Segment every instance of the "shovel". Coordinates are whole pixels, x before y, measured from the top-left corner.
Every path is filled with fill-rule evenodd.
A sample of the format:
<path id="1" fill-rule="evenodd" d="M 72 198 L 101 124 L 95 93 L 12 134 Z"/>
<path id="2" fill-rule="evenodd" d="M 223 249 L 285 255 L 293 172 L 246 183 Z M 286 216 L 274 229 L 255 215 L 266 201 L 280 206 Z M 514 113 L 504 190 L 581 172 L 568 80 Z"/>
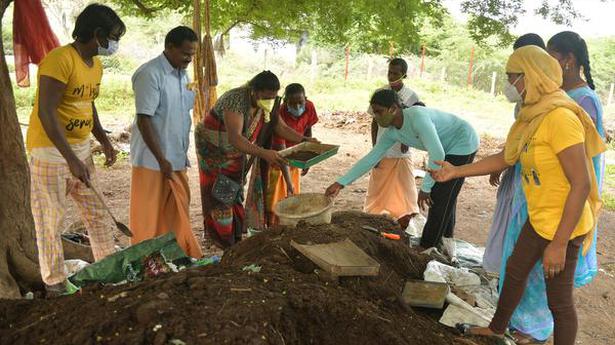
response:
<path id="1" fill-rule="evenodd" d="M 124 224 L 120 222 L 118 222 L 104 201 L 102 197 L 92 184 L 90 187 L 95 194 L 98 199 L 102 204 L 105 209 L 114 221 L 117 228 L 119 230 L 124 234 L 129 237 L 132 237 L 133 235 L 129 228 Z"/>
<path id="2" fill-rule="evenodd" d="M 385 232 L 379 231 L 379 230 L 370 226 L 364 225 L 362 228 L 369 231 L 379 235 L 385 238 L 392 240 L 400 240 L 401 236 L 396 234 Z"/>

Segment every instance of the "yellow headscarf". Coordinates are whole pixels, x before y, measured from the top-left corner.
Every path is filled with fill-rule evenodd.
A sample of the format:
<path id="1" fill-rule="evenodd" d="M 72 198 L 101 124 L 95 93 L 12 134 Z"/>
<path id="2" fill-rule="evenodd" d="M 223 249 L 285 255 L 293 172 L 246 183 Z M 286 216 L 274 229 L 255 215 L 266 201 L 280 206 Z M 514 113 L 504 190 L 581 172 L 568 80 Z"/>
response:
<path id="1" fill-rule="evenodd" d="M 561 67 L 557 61 L 544 50 L 536 46 L 526 46 L 516 50 L 509 58 L 506 67 L 506 73 L 519 73 L 524 75 L 524 80 L 526 93 L 523 105 L 515 122 L 508 133 L 505 149 L 505 161 L 511 165 L 516 163 L 524 147 L 539 128 L 546 115 L 555 109 L 562 107 L 570 110 L 578 116 L 585 130 L 585 146 L 587 165 L 592 182 L 591 191 L 588 199 L 594 218 L 594 224 L 584 243 L 584 254 L 589 248 L 593 237 L 593 233 L 600 208 L 602 203 L 598 191 L 596 177 L 593 164 L 591 158 L 605 151 L 606 146 L 599 135 L 592 120 L 586 112 L 560 88 L 563 81 Z"/>

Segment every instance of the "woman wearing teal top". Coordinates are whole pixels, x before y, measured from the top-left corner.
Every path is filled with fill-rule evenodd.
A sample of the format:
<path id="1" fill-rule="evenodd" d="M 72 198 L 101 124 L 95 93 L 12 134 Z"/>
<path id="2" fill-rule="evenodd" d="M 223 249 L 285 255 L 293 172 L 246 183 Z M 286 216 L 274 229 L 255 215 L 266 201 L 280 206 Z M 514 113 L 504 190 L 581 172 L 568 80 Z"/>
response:
<path id="1" fill-rule="evenodd" d="M 379 90 L 372 97 L 370 103 L 379 126 L 387 128 L 381 139 L 370 152 L 355 164 L 348 172 L 329 187 L 325 193 L 329 196 L 336 196 L 340 190 L 368 172 L 383 158 L 389 148 L 398 142 L 413 148 L 429 152 L 429 168 L 434 169 L 438 168 L 434 161 L 445 160 L 455 165 L 461 165 L 471 163 L 479 146 L 479 138 L 476 132 L 468 122 L 452 114 L 435 109 L 421 106 L 414 106 L 403 109 L 396 93 L 391 90 Z M 452 239 L 455 220 L 456 199 L 465 179 L 457 179 L 444 183 L 436 183 L 428 174 L 424 180 L 419 193 L 419 205 L 423 208 L 430 206 L 428 217 L 421 240 L 421 246 L 425 248 L 438 247 L 443 241 L 445 250 L 451 259 L 455 258 L 454 243 Z"/>
<path id="2" fill-rule="evenodd" d="M 563 82 L 562 89 L 584 109 L 591 117 L 599 134 L 604 138 L 605 134 L 602 118 L 603 110 L 599 97 L 594 91 L 594 84 L 592 78 L 588 51 L 586 43 L 577 33 L 565 31 L 555 35 L 548 41 L 547 50 L 560 64 L 563 72 Z M 517 340 L 517 344 L 544 344 L 553 332 L 553 318 L 548 308 L 544 275 L 540 261 L 530 274 L 525 292 L 510 321 L 510 327 L 514 336 Z M 505 234 L 502 252 L 502 262 L 500 270 L 501 275 L 505 272 L 507 259 L 511 254 L 522 227 L 527 218 L 527 206 L 525 197 L 519 184 L 515 191 L 512 204 L 513 214 Z M 598 231 L 594 231 L 594 239 L 591 246 L 585 256 L 580 252 L 575 275 L 574 287 L 581 287 L 591 282 L 597 273 L 598 269 L 597 265 L 596 246 Z M 592 158 L 600 192 L 604 175 L 604 153 Z M 519 171 L 516 171 L 515 179 L 520 180 Z M 581 78 L 582 69 L 585 79 Z"/>

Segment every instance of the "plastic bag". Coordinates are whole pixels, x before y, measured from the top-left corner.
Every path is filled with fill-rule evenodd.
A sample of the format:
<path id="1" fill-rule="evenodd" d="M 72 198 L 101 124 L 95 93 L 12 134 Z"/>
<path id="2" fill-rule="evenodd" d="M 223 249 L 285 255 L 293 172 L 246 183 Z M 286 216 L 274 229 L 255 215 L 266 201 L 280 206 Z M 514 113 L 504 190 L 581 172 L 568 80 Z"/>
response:
<path id="1" fill-rule="evenodd" d="M 463 240 L 455 239 L 457 257 L 461 266 L 464 267 L 477 267 L 482 266 L 482 262 L 485 249 L 484 247 L 479 247 L 472 244 Z"/>
<path id="2" fill-rule="evenodd" d="M 471 272 L 465 268 L 457 268 L 443 264 L 435 260 L 433 260 L 428 263 L 426 270 L 424 272 L 424 280 L 427 281 L 447 283 L 452 285 L 461 287 L 468 286 L 478 286 L 482 284 L 479 276 Z"/>
<path id="3" fill-rule="evenodd" d="M 77 259 L 73 259 L 69 260 L 65 260 L 64 263 L 65 272 L 67 276 L 69 276 L 82 269 L 88 266 L 90 264 L 89 263 L 83 260 Z"/>
<path id="4" fill-rule="evenodd" d="M 145 276 L 155 276 L 162 273 L 181 270 L 182 268 L 198 266 L 219 262 L 219 257 L 195 260 L 187 256 L 179 246 L 176 241 L 174 232 L 141 242 L 115 253 L 78 271 L 67 278 L 67 290 L 70 295 L 85 286 L 93 283 L 114 284 L 125 282 L 140 281 Z"/>
<path id="5" fill-rule="evenodd" d="M 427 219 L 420 213 L 415 216 L 411 218 L 405 231 L 409 238 L 418 238 L 419 240 L 422 235 Z M 413 246 L 413 241 L 410 241 L 410 246 Z"/>
<path id="6" fill-rule="evenodd" d="M 480 314 L 475 312 L 471 309 L 464 308 L 455 304 L 449 304 L 439 321 L 442 324 L 451 327 L 455 327 L 459 323 L 465 323 L 482 327 L 486 327 L 490 324 L 489 320 L 485 320 L 484 316 Z"/>

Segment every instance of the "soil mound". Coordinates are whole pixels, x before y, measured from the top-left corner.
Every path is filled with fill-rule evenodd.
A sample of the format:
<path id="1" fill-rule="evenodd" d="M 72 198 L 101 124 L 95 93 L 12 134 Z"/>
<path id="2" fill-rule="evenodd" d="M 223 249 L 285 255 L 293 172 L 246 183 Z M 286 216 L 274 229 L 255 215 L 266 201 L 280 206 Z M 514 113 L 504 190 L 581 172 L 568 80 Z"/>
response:
<path id="1" fill-rule="evenodd" d="M 390 241 L 360 228 L 365 225 L 392 232 L 397 225 L 389 219 L 352 212 L 334 214 L 332 225 L 317 225 L 300 224 L 295 228 L 281 227 L 257 235 L 239 244 L 226 253 L 218 265 L 163 275 L 137 284 L 88 288 L 76 295 L 47 300 L 0 301 L 0 344 L 223 344 L 418 344 L 450 345 L 455 344 L 490 344 L 485 339 L 461 338 L 452 330 L 437 323 L 438 312 L 407 307 L 399 298 L 405 279 L 420 278 L 429 259 L 405 245 L 404 241 Z M 348 238 L 381 264 L 379 276 L 366 278 L 344 277 L 335 280 L 325 275 L 290 245 L 291 240 L 300 243 L 325 243 Z M 249 265 L 261 266 L 261 270 L 243 270 Z"/>

